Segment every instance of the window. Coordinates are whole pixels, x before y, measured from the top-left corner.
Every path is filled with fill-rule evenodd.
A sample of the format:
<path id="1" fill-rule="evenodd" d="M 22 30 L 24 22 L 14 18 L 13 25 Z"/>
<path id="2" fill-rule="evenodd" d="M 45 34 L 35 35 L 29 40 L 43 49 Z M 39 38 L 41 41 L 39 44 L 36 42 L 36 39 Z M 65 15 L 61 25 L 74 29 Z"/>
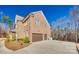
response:
<path id="1" fill-rule="evenodd" d="M 38 18 L 36 17 L 34 18 L 34 22 L 36 25 L 40 25 L 40 22 Z"/>

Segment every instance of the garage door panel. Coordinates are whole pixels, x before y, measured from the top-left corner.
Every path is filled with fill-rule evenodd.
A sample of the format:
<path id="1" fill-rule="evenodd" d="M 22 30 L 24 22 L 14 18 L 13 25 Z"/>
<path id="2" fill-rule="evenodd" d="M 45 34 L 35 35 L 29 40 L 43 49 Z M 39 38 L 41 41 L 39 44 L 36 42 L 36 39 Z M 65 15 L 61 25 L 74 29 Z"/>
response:
<path id="1" fill-rule="evenodd" d="M 39 41 L 43 40 L 43 35 L 39 33 L 32 33 L 32 42 Z"/>
<path id="2" fill-rule="evenodd" d="M 45 40 L 47 40 L 47 34 L 45 34 L 44 37 Z"/>

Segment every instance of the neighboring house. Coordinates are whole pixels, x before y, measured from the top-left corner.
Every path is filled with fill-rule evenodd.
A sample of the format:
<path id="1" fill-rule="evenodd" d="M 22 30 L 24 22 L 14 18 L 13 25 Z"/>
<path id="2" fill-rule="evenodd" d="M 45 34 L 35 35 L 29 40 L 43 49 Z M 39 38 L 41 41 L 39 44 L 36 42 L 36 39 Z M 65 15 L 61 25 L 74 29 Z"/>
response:
<path id="1" fill-rule="evenodd" d="M 27 36 L 29 37 L 31 42 L 39 41 L 43 40 L 47 40 L 51 38 L 51 29 L 49 23 L 48 24 L 47 20 L 44 15 L 42 11 L 36 11 L 38 12 L 34 12 L 30 13 L 27 17 L 22 17 L 18 15 L 16 15 L 15 21 L 16 25 L 15 29 L 17 37 L 18 38 L 23 38 Z"/>

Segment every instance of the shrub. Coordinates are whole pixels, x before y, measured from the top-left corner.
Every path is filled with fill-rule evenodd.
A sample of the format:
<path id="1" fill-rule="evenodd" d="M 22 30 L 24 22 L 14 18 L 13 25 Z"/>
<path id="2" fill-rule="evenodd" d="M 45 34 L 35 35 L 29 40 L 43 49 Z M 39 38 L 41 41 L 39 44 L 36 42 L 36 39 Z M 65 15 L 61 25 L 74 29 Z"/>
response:
<path id="1" fill-rule="evenodd" d="M 16 36 L 12 36 L 12 41 L 15 41 L 16 40 Z"/>
<path id="2" fill-rule="evenodd" d="M 29 43 L 30 42 L 29 37 L 25 37 L 23 40 L 24 43 Z"/>
<path id="3" fill-rule="evenodd" d="M 5 37 L 7 38 L 6 41 L 9 42 L 10 40 L 10 36 L 8 35 Z"/>
<path id="4" fill-rule="evenodd" d="M 24 42 L 22 43 L 29 43 L 30 42 L 29 37 L 24 37 L 26 38 L 21 38 L 17 40 Z"/>
<path id="5" fill-rule="evenodd" d="M 10 42 L 8 41 L 15 41 L 16 40 L 16 36 L 12 36 L 12 38 L 11 40 L 9 35 L 7 35 L 6 39 L 7 37 L 6 41 Z"/>

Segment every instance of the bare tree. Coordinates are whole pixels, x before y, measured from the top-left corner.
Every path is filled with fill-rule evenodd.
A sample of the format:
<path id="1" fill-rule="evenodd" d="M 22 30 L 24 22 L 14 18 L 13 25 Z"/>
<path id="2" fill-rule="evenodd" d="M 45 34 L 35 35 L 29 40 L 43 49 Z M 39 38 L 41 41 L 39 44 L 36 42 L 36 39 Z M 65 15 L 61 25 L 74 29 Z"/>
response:
<path id="1" fill-rule="evenodd" d="M 79 9 L 76 5 L 73 9 L 72 11 L 71 9 L 71 17 L 72 15 L 74 22 L 75 20 L 75 29 L 76 37 L 75 35 L 76 40 L 76 44 L 78 40 L 77 29 L 78 29 L 79 17 Z"/>

